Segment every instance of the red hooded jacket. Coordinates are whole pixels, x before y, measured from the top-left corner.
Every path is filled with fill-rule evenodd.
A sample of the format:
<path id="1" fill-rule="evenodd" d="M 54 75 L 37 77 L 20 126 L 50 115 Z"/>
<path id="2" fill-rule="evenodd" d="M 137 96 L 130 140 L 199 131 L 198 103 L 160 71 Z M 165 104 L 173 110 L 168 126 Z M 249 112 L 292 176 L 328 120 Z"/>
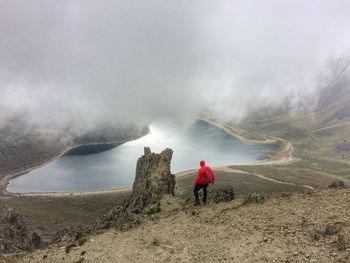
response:
<path id="1" fill-rule="evenodd" d="M 196 179 L 194 183 L 194 185 L 201 184 L 214 184 L 215 178 L 214 174 L 211 168 L 210 167 L 205 165 L 205 161 L 201 159 L 200 164 L 201 168 L 199 169 L 198 170 Z"/>

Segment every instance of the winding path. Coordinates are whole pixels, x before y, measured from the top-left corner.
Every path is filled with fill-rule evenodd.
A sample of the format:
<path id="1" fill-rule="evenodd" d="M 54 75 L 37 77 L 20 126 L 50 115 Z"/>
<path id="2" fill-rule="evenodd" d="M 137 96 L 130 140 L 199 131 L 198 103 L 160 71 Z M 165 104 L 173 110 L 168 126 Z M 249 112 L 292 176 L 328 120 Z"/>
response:
<path id="1" fill-rule="evenodd" d="M 270 159 L 257 162 L 247 165 L 285 165 L 293 163 L 299 161 L 300 159 L 293 156 L 294 149 L 292 143 L 283 139 L 275 137 L 259 136 L 258 141 L 257 139 L 253 140 L 249 138 L 246 138 L 243 136 L 249 134 L 245 131 L 241 131 L 235 128 L 228 125 L 222 125 L 210 120 L 205 119 L 201 119 L 224 130 L 224 131 L 242 141 L 250 143 L 275 143 L 279 142 L 283 144 L 282 149 L 278 152 Z M 231 168 L 235 166 L 220 166 L 212 168 L 216 171 L 219 171 L 229 173 L 235 173 L 247 174 L 258 177 L 262 179 L 281 184 L 288 185 L 303 187 L 307 189 L 315 189 L 309 185 L 305 185 L 289 182 L 281 181 L 267 177 L 261 174 L 254 173 L 250 173 L 239 169 Z M 182 172 L 176 176 L 183 176 L 190 173 L 194 171 L 192 170 L 187 172 Z"/>
<path id="2" fill-rule="evenodd" d="M 287 182 L 281 181 L 276 180 L 271 178 L 266 177 L 260 174 L 254 173 L 251 174 L 255 176 L 256 176 L 262 179 L 268 180 L 276 183 L 282 184 L 295 186 L 299 186 L 304 187 L 304 188 L 313 190 L 314 188 L 312 186 L 306 185 L 302 185 L 294 183 Z"/>
<path id="3" fill-rule="evenodd" d="M 289 182 L 281 181 L 267 177 L 261 174 L 253 173 L 246 172 L 246 171 L 234 168 L 232 168 L 229 166 L 219 166 L 217 167 L 213 167 L 213 169 L 215 172 L 234 173 L 246 174 L 251 176 L 255 176 L 261 179 L 270 181 L 276 183 L 287 185 L 303 187 L 304 188 L 313 190 L 314 188 L 313 186 L 300 184 Z M 188 170 L 190 171 L 181 172 L 175 175 L 178 177 L 184 176 L 192 174 L 196 172 L 196 170 Z"/>

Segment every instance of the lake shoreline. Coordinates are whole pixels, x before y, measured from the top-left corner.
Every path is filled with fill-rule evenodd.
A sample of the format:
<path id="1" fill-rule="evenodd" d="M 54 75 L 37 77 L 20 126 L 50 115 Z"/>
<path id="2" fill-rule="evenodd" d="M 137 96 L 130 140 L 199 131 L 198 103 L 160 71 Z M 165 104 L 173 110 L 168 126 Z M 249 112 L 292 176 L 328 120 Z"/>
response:
<path id="1" fill-rule="evenodd" d="M 9 184 L 11 179 L 24 175 L 36 169 L 43 167 L 69 153 L 70 151 L 78 149 L 81 147 L 99 145 L 111 144 L 115 144 L 119 145 L 139 138 L 134 139 L 118 141 L 105 142 L 95 143 L 87 143 L 79 144 L 68 146 L 61 151 L 56 155 L 46 161 L 28 168 L 23 169 L 17 172 L 8 174 L 3 177 L 0 181 L 0 196 L 18 196 L 29 195 L 32 193 L 17 193 L 8 191 L 7 188 Z M 58 192 L 44 192 L 47 196 L 49 193 L 53 193 L 58 194 Z M 75 193 L 73 192 L 65 192 L 68 194 Z M 39 194 L 40 196 L 40 193 L 36 193 L 34 194 Z"/>
<path id="2" fill-rule="evenodd" d="M 249 132 L 239 129 L 227 124 L 221 124 L 212 120 L 202 118 L 201 120 L 224 130 L 228 134 L 238 139 L 243 142 L 247 143 L 256 144 L 280 144 L 280 150 L 273 154 L 268 156 L 268 158 L 263 160 L 251 163 L 245 165 L 265 165 L 282 164 L 291 163 L 301 160 L 293 156 L 294 148 L 292 143 L 284 139 L 276 137 L 259 135 L 260 136 L 252 136 Z M 234 166 L 233 164 L 228 166 Z M 222 167 L 227 167 L 225 166 L 219 166 Z"/>
<path id="3" fill-rule="evenodd" d="M 204 118 L 199 118 L 199 120 L 203 121 L 219 128 L 222 129 L 228 134 L 243 142 L 251 144 L 275 144 L 285 140 L 282 140 L 284 139 L 269 136 L 255 135 L 252 134 L 244 130 L 239 129 L 230 125 L 223 123 L 219 123 L 218 121 L 210 119 Z"/>
<path id="4" fill-rule="evenodd" d="M 221 124 L 212 120 L 201 118 L 198 119 L 219 128 L 223 130 L 228 134 L 245 143 L 258 144 L 281 144 L 281 149 L 272 155 L 268 156 L 268 158 L 260 161 L 249 164 L 247 165 L 262 165 L 281 164 L 293 162 L 297 160 L 293 156 L 293 147 L 291 143 L 282 139 L 273 137 L 265 136 L 254 137 L 246 131 L 242 131 L 236 128 L 226 124 Z M 69 152 L 82 146 L 91 145 L 107 144 L 106 143 L 100 143 L 82 144 L 69 147 L 65 149 L 58 155 L 44 163 L 13 175 L 8 175 L 1 180 L 1 196 L 53 196 L 58 197 L 90 195 L 95 195 L 131 191 L 132 186 L 107 189 L 103 189 L 95 191 L 77 192 L 40 192 L 18 193 L 7 191 L 7 187 L 11 179 L 20 176 L 40 167 L 44 166 L 56 160 Z M 187 170 L 176 173 L 176 177 L 181 177 L 192 173 L 197 169 L 190 169 L 192 170 Z M 213 167 L 214 171 L 216 169 L 221 170 L 233 165 L 225 165 L 223 166 Z M 127 142 L 128 140 L 121 142 L 109 142 L 112 143 L 119 143 L 121 144 Z"/>

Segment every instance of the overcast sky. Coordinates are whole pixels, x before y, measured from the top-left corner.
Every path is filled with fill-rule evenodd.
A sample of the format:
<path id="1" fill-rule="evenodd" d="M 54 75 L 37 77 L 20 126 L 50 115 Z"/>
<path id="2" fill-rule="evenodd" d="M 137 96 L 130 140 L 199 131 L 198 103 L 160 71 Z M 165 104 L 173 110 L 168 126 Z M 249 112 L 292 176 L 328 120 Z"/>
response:
<path id="1" fill-rule="evenodd" d="M 29 122 L 39 122 L 60 127 L 90 128 L 104 122 L 135 121 L 145 123 L 157 119 L 190 119 L 205 110 L 226 118 L 241 117 L 249 107 L 269 103 L 277 103 L 287 96 L 299 98 L 314 91 L 328 77 L 327 62 L 331 57 L 337 57 L 350 50 L 350 1 L 346 0 L 263 0 L 177 1 L 159 0 L 146 1 L 66 0 L 0 0 L 0 108 L 2 118 L 16 115 L 24 116 Z"/>

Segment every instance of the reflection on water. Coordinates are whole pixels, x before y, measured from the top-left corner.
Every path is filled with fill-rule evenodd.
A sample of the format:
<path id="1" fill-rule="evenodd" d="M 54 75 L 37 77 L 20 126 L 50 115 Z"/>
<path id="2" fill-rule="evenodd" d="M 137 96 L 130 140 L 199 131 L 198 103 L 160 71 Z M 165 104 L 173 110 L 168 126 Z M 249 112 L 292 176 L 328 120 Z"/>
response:
<path id="1" fill-rule="evenodd" d="M 51 191 L 58 192 L 90 191 L 129 186 L 133 183 L 137 159 L 143 154 L 143 148 L 148 145 L 153 152 L 159 152 L 167 147 L 172 148 L 174 151 L 171 169 L 173 173 L 198 167 L 199 160 L 204 159 L 209 165 L 214 166 L 228 164 L 246 164 L 263 158 L 263 152 L 276 150 L 277 145 L 258 145 L 242 143 L 218 128 L 202 121 L 198 121 L 192 125 L 184 128 L 154 123 L 150 127 L 151 133 L 137 140 L 125 143 L 111 150 L 89 155 L 67 155 L 43 167 L 11 180 L 8 190 L 14 192 L 47 192 Z"/>

